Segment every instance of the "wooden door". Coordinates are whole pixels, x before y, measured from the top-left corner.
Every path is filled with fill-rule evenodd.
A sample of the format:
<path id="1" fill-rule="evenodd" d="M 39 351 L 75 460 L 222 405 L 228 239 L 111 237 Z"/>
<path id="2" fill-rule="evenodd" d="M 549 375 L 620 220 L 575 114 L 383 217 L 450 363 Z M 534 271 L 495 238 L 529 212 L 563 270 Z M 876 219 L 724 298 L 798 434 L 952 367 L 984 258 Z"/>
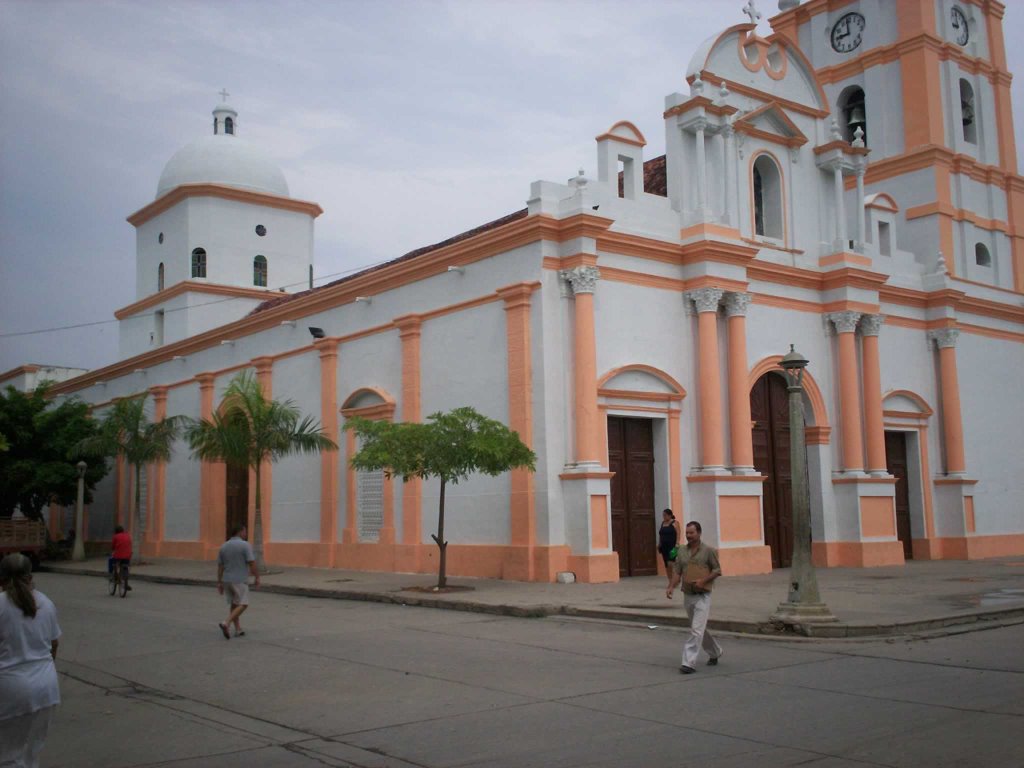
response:
<path id="1" fill-rule="evenodd" d="M 248 524 L 249 490 L 249 467 L 228 464 L 226 468 L 226 478 L 225 521 L 226 525 L 225 538 L 229 538 L 236 525 Z"/>
<path id="2" fill-rule="evenodd" d="M 611 481 L 611 507 L 612 547 L 619 554 L 620 576 L 656 575 L 657 571 L 657 552 L 656 519 L 654 505 L 654 461 L 652 420 L 609 416 L 608 424 L 609 468 L 614 474 Z"/>
<path id="3" fill-rule="evenodd" d="M 907 451 L 906 444 L 906 432 L 885 431 L 885 444 L 887 471 L 896 478 L 895 495 L 895 507 L 897 531 L 897 536 L 903 546 L 905 559 L 912 559 L 912 538 L 910 516 Z"/>
<path id="4" fill-rule="evenodd" d="M 751 417 L 754 423 L 752 434 L 755 468 L 768 479 L 764 482 L 763 499 L 765 543 L 770 547 L 773 567 L 787 567 L 791 564 L 793 543 L 792 520 L 792 494 L 788 394 L 785 381 L 781 376 L 769 373 L 758 379 L 751 392 Z"/>

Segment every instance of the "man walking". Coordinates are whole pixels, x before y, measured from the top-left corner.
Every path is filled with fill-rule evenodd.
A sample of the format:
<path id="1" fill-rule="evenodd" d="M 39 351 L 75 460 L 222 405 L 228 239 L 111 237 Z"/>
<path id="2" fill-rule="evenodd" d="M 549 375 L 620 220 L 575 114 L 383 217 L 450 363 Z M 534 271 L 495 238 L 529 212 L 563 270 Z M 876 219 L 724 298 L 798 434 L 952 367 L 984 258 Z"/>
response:
<path id="1" fill-rule="evenodd" d="M 226 621 L 218 625 L 226 640 L 231 638 L 229 627 L 234 624 L 236 638 L 245 634 L 240 625 L 240 616 L 248 608 L 248 574 L 252 574 L 254 578 L 253 587 L 257 589 L 260 585 L 260 578 L 253 551 L 247 540 L 247 527 L 243 524 L 233 528 L 231 538 L 222 545 L 219 551 L 217 584 L 218 592 L 225 595 L 229 606 L 229 614 Z"/>
<path id="2" fill-rule="evenodd" d="M 685 527 L 686 548 L 679 551 L 673 565 L 672 579 L 665 596 L 670 598 L 675 587 L 682 579 L 682 590 L 684 594 L 684 607 L 690 621 L 690 629 L 683 644 L 680 670 L 681 674 L 693 674 L 701 647 L 709 654 L 708 666 L 716 666 L 722 653 L 720 645 L 706 629 L 711 603 L 711 593 L 713 582 L 722 574 L 716 550 L 701 543 L 701 524 L 692 520 Z"/>

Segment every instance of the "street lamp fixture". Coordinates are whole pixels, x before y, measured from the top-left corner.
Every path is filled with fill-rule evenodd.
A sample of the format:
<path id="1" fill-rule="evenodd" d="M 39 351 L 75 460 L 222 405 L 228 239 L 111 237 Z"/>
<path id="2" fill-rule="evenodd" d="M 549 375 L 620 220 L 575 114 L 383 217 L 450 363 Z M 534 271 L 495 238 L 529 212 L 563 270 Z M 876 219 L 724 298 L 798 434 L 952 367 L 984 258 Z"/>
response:
<path id="1" fill-rule="evenodd" d="M 72 559 L 76 561 L 81 561 L 85 560 L 84 542 L 85 534 L 83 526 L 84 519 L 84 491 L 85 475 L 87 468 L 87 463 L 84 461 L 80 461 L 76 464 L 77 476 L 77 488 L 75 534 L 75 539 L 73 544 Z"/>
<path id="2" fill-rule="evenodd" d="M 821 599 L 811 552 L 810 500 L 807 479 L 803 401 L 803 376 L 809 361 L 792 346 L 779 363 L 786 375 L 789 400 L 790 456 L 791 461 L 793 549 L 788 600 L 780 604 L 772 618 L 773 622 L 791 626 L 835 622 L 836 618 Z"/>

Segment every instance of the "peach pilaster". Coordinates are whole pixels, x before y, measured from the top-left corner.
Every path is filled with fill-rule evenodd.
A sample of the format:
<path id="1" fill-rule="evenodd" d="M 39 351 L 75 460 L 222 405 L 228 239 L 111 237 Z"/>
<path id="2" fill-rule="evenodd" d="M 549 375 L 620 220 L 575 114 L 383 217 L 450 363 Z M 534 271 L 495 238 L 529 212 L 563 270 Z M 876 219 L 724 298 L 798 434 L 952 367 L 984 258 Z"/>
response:
<path id="1" fill-rule="evenodd" d="M 593 296 L 600 273 L 596 266 L 582 266 L 562 271 L 562 276 L 571 285 L 574 298 L 574 366 L 576 463 L 600 465 L 602 460 L 600 453 L 600 416 L 597 393 L 596 344 Z"/>
<path id="2" fill-rule="evenodd" d="M 419 315 L 405 315 L 395 319 L 394 324 L 398 329 L 401 342 L 401 387 L 402 395 L 401 410 L 402 420 L 406 422 L 419 422 L 421 418 L 421 389 L 420 372 L 421 330 L 422 320 Z M 422 533 L 421 506 L 421 492 L 422 482 L 416 478 L 403 483 L 402 522 L 402 545 L 413 546 L 414 567 L 418 570 Z M 349 515 L 354 522 L 354 509 Z"/>
<path id="3" fill-rule="evenodd" d="M 149 495 L 152 500 L 152 512 L 150 530 L 146 535 L 154 547 L 154 554 L 159 557 L 161 544 L 164 538 L 164 529 L 166 496 L 165 492 L 166 482 L 166 462 L 161 461 L 153 463 Z M 154 422 L 161 422 L 167 417 L 167 398 L 168 388 L 164 386 L 154 386 L 149 389 L 154 401 Z"/>
<path id="4" fill-rule="evenodd" d="M 717 288 L 701 288 L 686 293 L 686 298 L 693 301 L 698 315 L 698 349 L 699 397 L 701 416 L 701 465 L 705 472 L 724 472 L 723 414 L 722 408 L 717 319 L 717 310 L 724 291 Z"/>
<path id="5" fill-rule="evenodd" d="M 728 328 L 728 388 L 730 427 L 731 461 L 733 472 L 739 474 L 749 474 L 754 473 L 749 385 L 748 374 L 745 318 L 752 296 L 748 293 L 728 292 L 724 299 Z"/>
<path id="6" fill-rule="evenodd" d="M 268 460 L 263 463 L 260 468 L 261 490 L 261 507 L 262 531 L 264 546 L 272 541 L 272 463 Z M 258 356 L 251 361 L 254 367 L 265 398 L 271 399 L 273 395 L 273 367 L 274 359 L 269 356 Z M 250 502 L 250 515 L 252 534 L 254 535 L 255 523 L 253 519 L 255 499 L 252 495 Z M 255 489 L 255 477 L 250 473 L 250 487 Z"/>
<path id="7" fill-rule="evenodd" d="M 218 545 L 217 537 L 214 531 L 214 499 L 212 499 L 214 462 L 203 459 L 200 464 L 200 540 L 205 547 L 209 548 Z M 200 393 L 200 417 L 204 420 L 211 420 L 213 413 L 215 375 L 211 373 L 201 373 L 196 376 Z"/>
<path id="8" fill-rule="evenodd" d="M 337 541 L 337 516 L 339 479 L 338 450 L 326 450 L 321 452 L 320 535 L 320 566 L 333 567 L 335 563 L 335 545 Z M 324 432 L 337 443 L 339 435 L 337 390 L 338 344 L 336 339 L 323 339 L 313 342 L 318 350 L 320 362 L 321 406 L 321 425 Z"/>
<path id="9" fill-rule="evenodd" d="M 963 475 L 966 471 L 960 398 L 956 354 L 955 348 L 959 334 L 957 329 L 947 328 L 929 332 L 929 337 L 935 342 L 939 356 L 942 413 L 946 467 L 946 473 L 950 475 Z"/>
<path id="10" fill-rule="evenodd" d="M 887 474 L 883 417 L 879 347 L 879 334 L 884 318 L 877 314 L 866 314 L 861 317 L 860 322 L 862 341 L 863 387 L 866 447 L 867 451 L 867 469 L 871 475 L 882 476 Z"/>
<path id="11" fill-rule="evenodd" d="M 839 358 L 840 405 L 842 432 L 842 464 L 844 472 L 862 473 L 864 467 L 860 401 L 859 394 L 855 332 L 861 314 L 853 311 L 843 311 L 827 314 L 828 320 L 834 324 L 838 336 Z"/>
<path id="12" fill-rule="evenodd" d="M 506 316 L 508 390 L 509 394 L 509 425 L 529 448 L 533 446 L 531 328 L 532 294 L 538 284 L 522 283 L 502 288 L 497 291 L 503 300 Z M 527 470 L 511 470 L 510 519 L 509 541 L 513 548 L 507 565 L 512 578 L 534 580 L 534 566 L 532 550 L 536 543 L 536 521 L 533 473 Z"/>

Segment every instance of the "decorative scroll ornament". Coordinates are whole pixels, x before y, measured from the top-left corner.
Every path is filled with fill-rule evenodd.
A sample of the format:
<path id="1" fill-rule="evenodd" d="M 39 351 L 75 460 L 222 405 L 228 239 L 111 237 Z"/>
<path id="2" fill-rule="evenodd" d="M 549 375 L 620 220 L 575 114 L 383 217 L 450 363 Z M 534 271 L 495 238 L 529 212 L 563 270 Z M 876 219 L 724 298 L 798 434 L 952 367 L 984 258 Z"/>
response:
<path id="1" fill-rule="evenodd" d="M 851 333 L 855 332 L 858 322 L 861 317 L 861 313 L 853 311 L 840 311 L 826 314 L 826 319 L 833 323 L 838 333 Z"/>
<path id="2" fill-rule="evenodd" d="M 958 329 L 950 328 L 933 330 L 928 333 L 928 338 L 934 341 L 937 348 L 941 349 L 946 348 L 955 348 L 960 332 Z"/>
<path id="3" fill-rule="evenodd" d="M 884 316 L 879 314 L 863 314 L 860 320 L 860 330 L 863 336 L 878 336 L 880 332 L 881 327 L 884 322 Z"/>
<path id="4" fill-rule="evenodd" d="M 573 294 L 576 295 L 584 293 L 589 294 L 593 294 L 596 287 L 596 283 L 600 276 L 599 268 L 592 266 L 583 266 L 561 271 L 561 275 L 565 280 L 571 284 Z"/>
<path id="5" fill-rule="evenodd" d="M 729 292 L 724 295 L 724 303 L 727 317 L 742 316 L 746 316 L 748 308 L 752 299 L 752 295 L 748 293 Z"/>
<path id="6" fill-rule="evenodd" d="M 702 288 L 690 291 L 685 294 L 685 297 L 693 301 L 698 313 L 711 312 L 717 312 L 718 306 L 725 292 L 724 290 L 716 288 Z"/>

